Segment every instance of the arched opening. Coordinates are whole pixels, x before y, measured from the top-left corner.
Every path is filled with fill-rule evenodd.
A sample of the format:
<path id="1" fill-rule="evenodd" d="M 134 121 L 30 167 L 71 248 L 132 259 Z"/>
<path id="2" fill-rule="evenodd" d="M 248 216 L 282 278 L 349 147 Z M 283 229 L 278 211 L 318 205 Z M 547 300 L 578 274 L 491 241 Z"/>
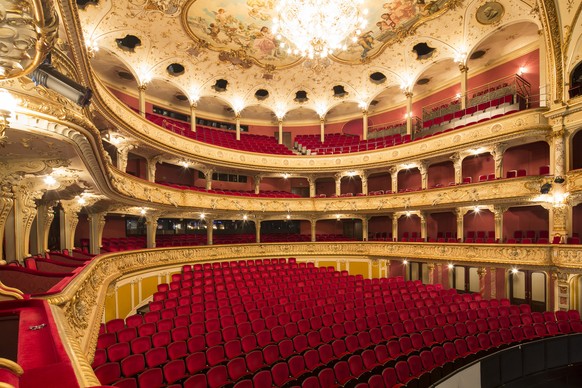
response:
<path id="1" fill-rule="evenodd" d="M 495 173 L 495 163 L 490 153 L 485 153 L 483 154 L 478 154 L 464 158 L 462 162 L 462 174 L 463 178 L 462 183 L 473 183 L 487 180 L 489 175 Z"/>
<path id="2" fill-rule="evenodd" d="M 514 177 L 530 175 L 547 175 L 549 171 L 549 146 L 547 142 L 542 141 L 520 145 L 507 149 L 503 155 L 503 172 L 502 177 Z"/>
<path id="3" fill-rule="evenodd" d="M 582 95 L 582 62 L 580 62 L 574 69 L 571 74 L 570 78 L 569 97 L 572 98 Z"/>
<path id="4" fill-rule="evenodd" d="M 549 215 L 548 210 L 539 205 L 533 206 L 513 207 L 508 209 L 503 215 L 503 238 L 506 243 L 522 243 L 527 244 L 536 243 L 539 238 L 547 238 L 549 227 Z"/>
<path id="5" fill-rule="evenodd" d="M 126 172 L 131 175 L 135 176 L 142 179 L 147 179 L 147 162 L 145 158 L 139 155 L 132 153 L 128 153 L 128 159 L 126 168 Z"/>
<path id="6" fill-rule="evenodd" d="M 421 226 L 420 217 L 416 214 L 407 215 L 401 216 L 398 220 L 398 241 L 405 242 L 420 242 L 424 241 L 421 235 Z"/>
<path id="7" fill-rule="evenodd" d="M 495 242 L 495 225 L 494 214 L 488 209 L 475 208 L 464 215 L 464 241 L 467 243 L 491 243 Z"/>
<path id="8" fill-rule="evenodd" d="M 392 241 L 392 219 L 388 216 L 373 216 L 368 221 L 368 241 Z"/>
<path id="9" fill-rule="evenodd" d="M 392 184 L 391 177 L 389 173 L 377 173 L 368 175 L 368 195 L 380 195 L 387 194 L 391 193 L 392 189 Z"/>
<path id="10" fill-rule="evenodd" d="M 582 169 L 582 152 L 571 152 L 571 161 L 570 170 Z M 578 150 L 582 149 L 582 130 L 578 130 L 572 137 L 571 146 L 570 150 Z"/>
<path id="11" fill-rule="evenodd" d="M 413 167 L 413 168 L 401 170 L 398 173 L 398 191 L 399 193 L 415 191 L 421 190 L 422 184 L 421 180 L 422 180 L 421 176 L 420 171 L 417 167 Z"/>
<path id="12" fill-rule="evenodd" d="M 352 176 L 345 176 L 341 178 L 341 183 L 340 196 L 354 196 L 358 194 L 358 193 L 362 193 L 362 184 L 361 177 L 357 175 Z"/>
<path id="13" fill-rule="evenodd" d="M 316 179 L 316 196 L 332 197 L 336 195 L 335 188 L 335 182 L 334 178 L 328 177 L 325 177 Z"/>
<path id="14" fill-rule="evenodd" d="M 456 242 L 456 234 L 457 226 L 456 215 L 451 211 L 446 212 L 429 213 L 426 218 L 427 232 L 427 242 Z"/>
<path id="15" fill-rule="evenodd" d="M 431 164 L 427 170 L 428 188 L 438 188 L 453 185 L 455 184 L 455 175 L 454 166 L 452 161 L 444 161 L 439 163 Z"/>
<path id="16" fill-rule="evenodd" d="M 190 187 L 194 187 L 195 180 L 193 170 L 187 167 L 182 166 L 178 166 L 173 164 L 162 162 L 157 165 L 156 170 L 155 178 L 155 182 L 162 184 L 166 184 Z"/>

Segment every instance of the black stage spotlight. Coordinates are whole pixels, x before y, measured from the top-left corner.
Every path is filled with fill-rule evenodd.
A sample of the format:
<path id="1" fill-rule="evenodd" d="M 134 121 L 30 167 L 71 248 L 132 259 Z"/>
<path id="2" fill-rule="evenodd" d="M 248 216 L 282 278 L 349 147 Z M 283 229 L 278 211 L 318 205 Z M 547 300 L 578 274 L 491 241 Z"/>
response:
<path id="1" fill-rule="evenodd" d="M 62 74 L 51 65 L 47 63 L 43 63 L 32 73 L 30 77 L 36 85 L 41 85 L 53 90 L 58 93 L 71 100 L 83 108 L 90 103 L 92 93 L 91 89 L 84 87 L 68 77 Z"/>
<path id="2" fill-rule="evenodd" d="M 561 184 L 565 182 L 565 179 L 561 176 L 556 176 L 554 180 L 555 183 Z"/>
<path id="3" fill-rule="evenodd" d="M 547 194 L 551 191 L 552 187 L 552 184 L 550 183 L 546 183 L 541 186 L 540 191 L 541 194 Z"/>

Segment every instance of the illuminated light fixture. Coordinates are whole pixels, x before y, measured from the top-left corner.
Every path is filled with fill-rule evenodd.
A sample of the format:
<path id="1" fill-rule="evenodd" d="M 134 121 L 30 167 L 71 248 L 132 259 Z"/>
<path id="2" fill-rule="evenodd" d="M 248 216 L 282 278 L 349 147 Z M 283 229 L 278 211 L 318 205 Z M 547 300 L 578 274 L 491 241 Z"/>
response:
<path id="1" fill-rule="evenodd" d="M 411 163 L 407 164 L 402 165 L 403 168 L 408 170 L 414 168 L 418 167 L 415 164 Z"/>
<path id="2" fill-rule="evenodd" d="M 55 178 L 49 175 L 44 178 L 44 183 L 49 186 L 55 185 L 57 182 Z"/>
<path id="3" fill-rule="evenodd" d="M 213 224 L 212 228 L 213 230 L 217 230 L 218 228 L 216 224 Z"/>
<path id="4" fill-rule="evenodd" d="M 473 212 L 478 214 L 479 212 L 480 214 L 481 208 L 480 210 L 479 206 L 475 206 L 473 210 Z"/>
<path id="5" fill-rule="evenodd" d="M 347 171 L 347 176 L 349 177 L 353 177 L 357 175 L 358 174 L 354 171 L 349 171 L 348 173 Z"/>
<path id="6" fill-rule="evenodd" d="M 527 72 L 527 70 L 525 66 L 520 66 L 522 67 L 519 67 L 518 71 L 518 75 L 520 75 L 520 76 Z"/>
<path id="7" fill-rule="evenodd" d="M 462 47 L 457 51 L 455 52 L 454 61 L 456 63 L 462 64 L 464 65 L 468 55 L 467 50 L 464 46 L 460 46 Z"/>
<path id="8" fill-rule="evenodd" d="M 516 268 L 512 268 L 511 271 L 512 274 L 516 274 L 520 271 Z"/>
<path id="9" fill-rule="evenodd" d="M 291 215 L 287 214 L 286 217 L 287 220 L 291 219 Z"/>
<path id="10" fill-rule="evenodd" d="M 245 221 L 248 220 L 248 216 L 246 215 L 247 214 L 243 215 L 242 219 Z"/>
<path id="11" fill-rule="evenodd" d="M 182 161 L 181 164 L 184 168 L 189 168 L 189 166 L 190 166 L 188 161 Z"/>
<path id="12" fill-rule="evenodd" d="M 448 263 L 448 269 L 451 270 L 454 268 L 454 264 L 450 263 L 449 265 Z"/>
<path id="13" fill-rule="evenodd" d="M 368 23 L 365 17 L 368 13 L 368 9 L 360 9 L 364 0 L 279 0 L 275 8 L 276 15 L 273 21 L 272 31 L 278 39 L 286 38 L 290 43 L 287 49 L 287 53 L 310 58 L 319 57 L 324 58 L 337 51 L 346 50 L 350 40 L 355 43 Z M 285 48 L 287 44 L 283 43 L 280 48 Z"/>
<path id="14" fill-rule="evenodd" d="M 407 216 L 405 217 L 411 217 L 411 212 L 410 211 L 406 211 L 405 215 Z"/>
<path id="15" fill-rule="evenodd" d="M 146 209 L 141 208 L 143 209 L 140 210 L 140 214 L 143 215 L 147 214 L 146 213 Z"/>
<path id="16" fill-rule="evenodd" d="M 461 93 L 457 93 L 455 96 L 456 99 L 460 99 L 462 96 L 462 94 Z"/>
<path id="17" fill-rule="evenodd" d="M 202 220 L 206 219 L 205 218 L 205 213 L 200 213 L 199 219 L 200 218 Z"/>
<path id="18" fill-rule="evenodd" d="M 85 42 L 85 43 L 87 50 L 88 53 L 91 58 L 99 51 L 99 47 L 96 41 L 90 38 L 87 38 Z"/>
<path id="19" fill-rule="evenodd" d="M 408 261 L 407 260 L 403 260 L 403 264 L 406 265 L 408 264 Z"/>
<path id="20" fill-rule="evenodd" d="M 78 201 L 77 199 L 78 204 L 83 205 L 87 204 L 86 203 L 86 200 L 84 198 L 80 197 L 79 196 Z"/>
<path id="21" fill-rule="evenodd" d="M 470 150 L 470 151 L 472 154 L 473 155 L 478 155 L 484 152 L 485 150 L 481 147 L 479 148 L 478 148 Z"/>
<path id="22" fill-rule="evenodd" d="M 284 179 L 288 179 L 290 175 L 288 173 L 284 173 L 283 176 Z"/>
<path id="23" fill-rule="evenodd" d="M 341 215 L 340 214 L 336 214 L 336 220 L 338 220 L 339 221 L 341 217 Z"/>

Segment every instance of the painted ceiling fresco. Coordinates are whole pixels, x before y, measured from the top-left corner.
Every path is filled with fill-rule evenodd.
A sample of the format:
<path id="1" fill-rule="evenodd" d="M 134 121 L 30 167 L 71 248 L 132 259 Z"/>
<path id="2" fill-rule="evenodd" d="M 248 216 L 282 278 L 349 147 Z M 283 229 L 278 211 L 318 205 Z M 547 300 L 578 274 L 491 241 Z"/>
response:
<path id="1" fill-rule="evenodd" d="M 212 50 L 221 52 L 223 56 L 236 57 L 240 60 L 266 67 L 281 68 L 292 66 L 302 60 L 300 56 L 289 54 L 280 45 L 281 41 L 271 31 L 272 21 L 276 14 L 274 0 L 244 0 L 238 1 L 218 0 L 194 0 L 187 5 L 184 11 L 182 20 L 185 28 L 195 41 L 200 42 Z M 349 41 L 348 50 L 332 56 L 333 60 L 345 63 L 361 63 L 371 60 L 386 48 L 411 34 L 422 24 L 436 18 L 459 4 L 460 0 L 436 0 L 432 1 L 414 0 L 392 0 L 385 3 L 367 0 L 362 7 L 369 10 L 367 27 L 355 42 Z M 281 39 L 287 44 L 284 37 Z"/>

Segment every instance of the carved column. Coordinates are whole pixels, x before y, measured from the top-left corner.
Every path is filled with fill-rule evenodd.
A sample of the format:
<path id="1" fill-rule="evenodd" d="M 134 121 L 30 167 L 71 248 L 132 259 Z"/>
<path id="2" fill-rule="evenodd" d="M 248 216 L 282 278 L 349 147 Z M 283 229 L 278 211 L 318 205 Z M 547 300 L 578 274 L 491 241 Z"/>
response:
<path id="1" fill-rule="evenodd" d="M 283 144 L 283 122 L 280 118 L 278 121 L 278 144 Z"/>
<path id="2" fill-rule="evenodd" d="M 424 241 L 427 241 L 427 226 L 426 215 L 424 212 L 420 212 L 419 214 L 421 230 L 421 239 L 422 237 Z"/>
<path id="3" fill-rule="evenodd" d="M 41 190 L 34 190 L 35 186 L 30 180 L 23 180 L 17 185 L 13 186 L 12 190 L 14 195 L 13 213 L 13 230 L 8 229 L 6 232 L 7 247 L 9 237 L 14 243 L 14 258 L 21 261 L 26 257 L 30 255 L 29 249 L 30 235 L 32 224 L 36 216 L 37 212 L 35 201 L 41 198 L 42 194 Z"/>
<path id="4" fill-rule="evenodd" d="M 572 215 L 572 209 L 570 204 L 564 203 L 554 203 L 547 207 L 549 212 L 549 221 L 550 237 L 560 236 L 562 238 L 562 242 L 566 242 L 567 237 L 571 235 Z"/>
<path id="5" fill-rule="evenodd" d="M 156 248 L 156 237 L 158 222 L 159 214 L 148 214 L 145 216 L 146 220 L 146 243 L 147 248 Z"/>
<path id="6" fill-rule="evenodd" d="M 89 226 L 90 242 L 89 249 L 89 253 L 94 254 L 99 254 L 100 252 L 102 240 L 103 231 L 106 223 L 106 212 L 102 212 L 98 213 L 92 213 L 88 215 Z M 156 225 L 157 227 L 157 220 Z"/>
<path id="7" fill-rule="evenodd" d="M 213 232 L 214 220 L 212 219 L 206 218 L 207 230 L 207 245 L 213 245 Z"/>
<path id="8" fill-rule="evenodd" d="M 435 284 L 437 283 L 436 274 L 436 267 L 434 263 L 429 263 L 427 264 L 428 284 Z"/>
<path id="9" fill-rule="evenodd" d="M 564 176 L 566 172 L 566 162 L 565 139 L 566 131 L 562 128 L 562 124 L 561 122 L 554 126 L 554 129 L 554 130 L 549 137 L 550 143 L 550 168 L 555 176 Z M 555 129 L 556 127 L 559 129 Z"/>
<path id="10" fill-rule="evenodd" d="M 13 194 L 8 186 L 3 184 L 6 182 L 0 182 L 0 237 L 4 237 L 4 233 L 8 218 L 10 213 L 13 208 L 14 203 Z M 0 243 L 0 265 L 3 264 L 3 254 L 4 244 Z"/>
<path id="11" fill-rule="evenodd" d="M 392 217 L 392 235 L 393 241 L 398 241 L 398 220 L 400 216 L 400 214 L 398 213 L 394 213 Z"/>
<path id="12" fill-rule="evenodd" d="M 50 228 L 55 216 L 54 210 L 53 208 L 57 203 L 52 201 L 48 202 L 43 202 L 41 201 L 37 203 L 37 211 L 36 234 L 36 253 L 41 254 L 48 251 L 48 241 Z"/>
<path id="13" fill-rule="evenodd" d="M 461 73 L 461 100 L 460 98 L 461 105 L 461 109 L 466 109 L 468 101 L 467 91 L 468 77 L 468 68 L 465 64 L 461 63 L 460 65 L 459 63 L 459 69 Z"/>
<path id="14" fill-rule="evenodd" d="M 78 216 L 82 206 L 77 200 L 73 199 L 74 200 L 61 200 L 62 209 L 61 216 L 61 236 L 65 236 L 61 240 L 61 249 L 67 249 L 71 252 L 74 248 L 76 228 L 79 220 Z"/>
<path id="15" fill-rule="evenodd" d="M 362 109 L 362 118 L 363 126 L 362 139 L 364 140 L 368 140 L 368 111 L 364 109 L 363 111 Z"/>
<path id="16" fill-rule="evenodd" d="M 259 194 L 260 192 L 260 185 L 262 177 L 261 174 L 258 174 L 253 177 L 254 185 L 254 192 L 255 194 Z"/>
<path id="17" fill-rule="evenodd" d="M 419 169 L 421 176 L 421 189 L 425 191 L 428 187 L 428 167 L 427 163 L 423 161 L 419 163 Z"/>
<path id="18" fill-rule="evenodd" d="M 204 169 L 203 171 L 205 178 L 206 184 L 205 186 L 206 190 L 211 190 L 212 188 L 212 178 L 214 171 L 213 169 Z"/>
<path id="19" fill-rule="evenodd" d="M 412 135 L 412 105 L 413 93 L 408 91 L 405 94 L 407 101 L 406 123 L 406 130 L 408 135 Z"/>
<path id="20" fill-rule="evenodd" d="M 461 184 L 462 182 L 462 163 L 463 159 L 459 153 L 457 152 L 451 156 L 451 161 L 452 159 L 454 167 L 455 183 L 457 184 Z"/>
<path id="21" fill-rule="evenodd" d="M 572 308 L 571 303 L 571 292 L 569 278 L 569 274 L 558 270 L 552 273 L 552 277 L 554 281 L 554 287 L 556 298 L 556 302 L 552 310 L 557 310 L 566 311 Z"/>
<path id="22" fill-rule="evenodd" d="M 368 237 L 369 221 L 368 217 L 362 217 L 362 241 L 368 241 Z"/>
<path id="23" fill-rule="evenodd" d="M 320 140 L 323 145 L 325 138 L 325 121 L 324 117 L 320 117 Z"/>
<path id="24" fill-rule="evenodd" d="M 368 195 L 368 175 L 364 172 L 363 171 L 360 175 L 362 186 L 362 193 L 366 195 Z"/>
<path id="25" fill-rule="evenodd" d="M 312 176 L 307 177 L 307 178 L 309 185 L 309 196 L 312 198 L 316 197 L 316 178 Z"/>
<path id="26" fill-rule="evenodd" d="M 467 212 L 468 210 L 461 208 L 460 208 L 455 211 L 457 219 L 457 241 L 463 242 L 464 240 L 464 216 Z"/>
<path id="27" fill-rule="evenodd" d="M 503 229 L 503 215 L 504 213 L 507 209 L 507 207 L 499 206 L 494 206 L 493 212 L 494 214 L 495 239 L 500 242 L 504 242 Z"/>
<path id="28" fill-rule="evenodd" d="M 340 173 L 336 173 L 334 177 L 335 177 L 335 193 L 338 198 L 341 194 L 341 182 L 342 176 Z"/>
<path id="29" fill-rule="evenodd" d="M 138 85 L 138 90 L 139 108 L 139 112 L 141 116 L 145 117 L 146 113 L 146 105 L 145 92 L 147 88 L 147 84 L 141 84 L 143 85 Z"/>
<path id="30" fill-rule="evenodd" d="M 261 241 L 261 220 L 257 219 L 255 220 L 256 242 L 256 243 L 260 243 Z"/>
<path id="31" fill-rule="evenodd" d="M 486 297 L 488 293 L 487 292 L 487 268 L 483 267 L 480 267 L 477 269 L 477 273 L 479 277 L 479 291 L 482 296 Z"/>
<path id="32" fill-rule="evenodd" d="M 195 102 L 190 105 L 190 125 L 191 131 L 195 133 L 196 131 L 196 113 L 197 103 Z"/>
<path id="33" fill-rule="evenodd" d="M 316 242 L 316 224 L 317 220 L 312 218 L 311 220 L 310 218 L 311 230 L 311 242 Z"/>
<path id="34" fill-rule="evenodd" d="M 398 191 L 398 170 L 396 167 L 392 167 L 388 170 L 391 176 L 391 189 L 392 193 L 397 193 Z"/>
<path id="35" fill-rule="evenodd" d="M 503 178 L 503 157 L 504 153 L 507 148 L 507 144 L 503 143 L 500 143 L 496 144 L 492 152 L 491 152 L 494 159 L 495 165 L 495 177 L 498 179 Z"/>
<path id="36" fill-rule="evenodd" d="M 160 156 L 157 156 L 147 159 L 147 180 L 150 182 L 155 182 L 156 175 L 157 163 L 160 162 L 161 158 Z"/>
<path id="37" fill-rule="evenodd" d="M 489 288 L 490 286 L 489 295 L 490 299 L 494 299 L 498 298 L 497 295 L 497 269 L 494 267 L 490 267 L 492 268 L 489 268 L 490 277 Z"/>
<path id="38" fill-rule="evenodd" d="M 236 113 L 235 119 L 236 125 L 236 140 L 240 140 L 241 131 L 240 124 L 240 120 L 241 118 L 240 113 Z"/>
<path id="39" fill-rule="evenodd" d="M 124 145 L 120 145 L 117 149 L 117 168 L 125 173 L 126 171 L 128 160 L 128 153 L 135 148 L 135 146 L 131 144 L 122 144 Z"/>

